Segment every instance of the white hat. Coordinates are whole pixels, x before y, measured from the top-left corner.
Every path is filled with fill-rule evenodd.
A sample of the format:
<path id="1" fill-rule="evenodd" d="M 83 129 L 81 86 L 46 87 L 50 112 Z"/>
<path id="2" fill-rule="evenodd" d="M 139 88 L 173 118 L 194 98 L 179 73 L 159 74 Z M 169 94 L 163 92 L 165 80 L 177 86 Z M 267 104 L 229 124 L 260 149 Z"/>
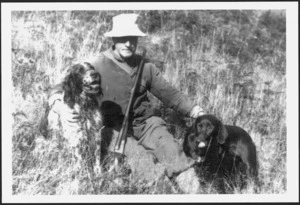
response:
<path id="1" fill-rule="evenodd" d="M 114 17 L 113 18 L 113 26 L 112 30 L 106 33 L 104 33 L 104 36 L 109 37 L 113 37 L 132 36 L 146 36 L 146 34 L 141 31 L 136 23 L 138 15 L 133 13 L 131 14 L 121 14 Z"/>

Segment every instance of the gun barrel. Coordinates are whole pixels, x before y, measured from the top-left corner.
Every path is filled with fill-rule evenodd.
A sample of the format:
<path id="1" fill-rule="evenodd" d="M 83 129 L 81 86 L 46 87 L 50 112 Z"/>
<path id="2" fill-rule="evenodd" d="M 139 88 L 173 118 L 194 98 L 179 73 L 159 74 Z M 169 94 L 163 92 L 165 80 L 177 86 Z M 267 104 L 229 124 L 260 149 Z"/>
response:
<path id="1" fill-rule="evenodd" d="M 119 133 L 115 147 L 115 152 L 123 154 L 125 145 L 127 130 L 128 123 L 129 113 L 134 97 L 135 93 L 137 88 L 138 82 L 142 73 L 142 70 L 145 59 L 145 57 L 147 50 L 145 49 L 144 48 L 141 61 L 138 67 L 137 73 L 133 87 L 131 93 L 129 101 L 127 106 L 126 109 L 125 115 L 120 132 Z"/>

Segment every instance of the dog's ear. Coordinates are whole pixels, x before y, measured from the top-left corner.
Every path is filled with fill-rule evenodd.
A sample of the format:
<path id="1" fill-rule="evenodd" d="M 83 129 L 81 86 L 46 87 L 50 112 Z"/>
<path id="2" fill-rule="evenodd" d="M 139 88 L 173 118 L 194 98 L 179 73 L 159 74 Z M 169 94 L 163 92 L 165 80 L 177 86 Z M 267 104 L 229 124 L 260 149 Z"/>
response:
<path id="1" fill-rule="evenodd" d="M 191 156 L 190 151 L 191 151 L 191 147 L 189 145 L 187 137 L 189 136 L 185 136 L 185 138 L 182 143 L 182 149 L 183 151 L 187 156 Z"/>
<path id="2" fill-rule="evenodd" d="M 77 99 L 82 91 L 82 77 L 80 73 L 78 71 L 74 69 L 66 76 L 65 77 L 63 84 L 64 96 L 64 100 L 72 109 Z"/>
<path id="3" fill-rule="evenodd" d="M 217 138 L 218 143 L 220 144 L 224 144 L 226 139 L 227 139 L 228 135 L 227 129 L 225 127 L 221 121 L 219 121 L 219 130 Z"/>
<path id="4" fill-rule="evenodd" d="M 38 123 L 38 129 L 39 131 L 45 139 L 49 138 L 48 127 L 48 117 L 50 110 L 50 105 L 49 107 L 48 103 L 44 103 L 45 110 L 44 113 Z"/>

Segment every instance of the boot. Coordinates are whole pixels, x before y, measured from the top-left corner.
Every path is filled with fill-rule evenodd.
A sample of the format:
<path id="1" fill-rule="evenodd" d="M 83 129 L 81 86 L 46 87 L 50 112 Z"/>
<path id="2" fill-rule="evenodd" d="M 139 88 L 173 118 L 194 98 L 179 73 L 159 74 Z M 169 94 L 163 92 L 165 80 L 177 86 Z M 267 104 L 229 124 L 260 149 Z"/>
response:
<path id="1" fill-rule="evenodd" d="M 189 168 L 189 169 L 181 173 L 177 176 L 175 180 L 179 188 L 186 194 L 195 194 L 199 193 L 200 189 L 200 184 L 199 179 L 196 175 L 194 168 Z"/>

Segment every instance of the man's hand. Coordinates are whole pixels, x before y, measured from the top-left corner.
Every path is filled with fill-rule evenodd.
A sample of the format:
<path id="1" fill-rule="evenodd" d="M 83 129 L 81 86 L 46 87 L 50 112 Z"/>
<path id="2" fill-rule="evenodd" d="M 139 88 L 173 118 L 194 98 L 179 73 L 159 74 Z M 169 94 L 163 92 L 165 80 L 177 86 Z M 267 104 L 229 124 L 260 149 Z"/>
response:
<path id="1" fill-rule="evenodd" d="M 190 117 L 195 118 L 199 117 L 205 114 L 204 110 L 199 106 L 197 105 L 195 106 L 194 106 L 190 113 Z"/>
<path id="2" fill-rule="evenodd" d="M 48 101 L 49 105 L 53 111 L 57 113 L 63 118 L 67 121 L 71 123 L 75 123 L 79 122 L 80 118 L 79 114 L 75 109 L 71 109 L 68 105 L 64 103 L 62 98 L 62 94 L 55 94 L 51 96 Z"/>

